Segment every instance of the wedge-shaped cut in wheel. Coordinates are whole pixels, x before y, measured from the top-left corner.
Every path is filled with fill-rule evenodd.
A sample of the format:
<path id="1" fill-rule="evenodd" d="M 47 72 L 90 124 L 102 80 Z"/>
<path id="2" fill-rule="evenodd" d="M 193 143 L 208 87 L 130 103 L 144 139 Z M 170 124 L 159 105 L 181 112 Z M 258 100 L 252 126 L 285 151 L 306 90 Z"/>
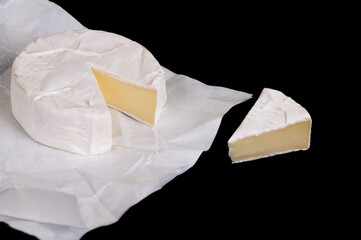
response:
<path id="1" fill-rule="evenodd" d="M 300 150 L 304 150 L 308 149 L 310 145 L 311 123 L 311 118 L 308 112 L 299 104 L 279 91 L 265 88 L 256 102 L 239 127 L 231 137 L 228 142 L 229 150 L 229 155 L 233 162 L 239 162 L 261 158 L 283 153 Z"/>
<path id="2" fill-rule="evenodd" d="M 122 81 L 122 80 L 110 75 L 103 72 L 92 69 L 94 75 L 97 80 L 99 87 L 102 93 L 107 104 L 111 107 L 121 111 L 136 119 L 152 126 L 154 126 L 155 122 L 155 117 L 157 102 L 157 93 L 156 89 L 146 88 Z"/>

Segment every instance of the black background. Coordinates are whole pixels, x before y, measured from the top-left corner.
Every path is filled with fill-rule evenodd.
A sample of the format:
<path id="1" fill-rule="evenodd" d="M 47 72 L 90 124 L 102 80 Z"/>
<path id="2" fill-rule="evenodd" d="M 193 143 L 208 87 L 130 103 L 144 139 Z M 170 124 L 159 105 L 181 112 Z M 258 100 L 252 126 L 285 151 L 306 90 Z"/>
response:
<path id="1" fill-rule="evenodd" d="M 250 236 L 285 237 L 289 238 L 322 236 L 326 233 L 336 233 L 337 229 L 324 223 L 340 220 L 334 219 L 336 212 L 329 204 L 329 190 L 336 184 L 329 179 L 328 166 L 334 163 L 322 154 L 324 145 L 326 128 L 321 118 L 328 114 L 321 96 L 326 92 L 325 72 L 333 70 L 325 62 L 330 56 L 327 34 L 332 22 L 323 16 L 328 6 L 276 4 L 257 3 L 251 6 L 240 3 L 223 1 L 198 5 L 195 1 L 191 2 L 144 3 L 136 2 L 126 5 L 121 0 L 119 7 L 116 1 L 89 1 L 55 1 L 87 28 L 109 31 L 125 36 L 142 44 L 156 57 L 160 64 L 174 72 L 187 75 L 209 85 L 221 86 L 254 94 L 253 98 L 232 108 L 224 117 L 214 142 L 208 151 L 204 152 L 193 167 L 167 184 L 160 190 L 152 194 L 128 210 L 117 223 L 90 231 L 81 239 L 125 239 L 142 237 L 162 239 L 198 236 L 205 238 L 221 236 L 226 239 Z M 233 165 L 228 155 L 227 141 L 253 105 L 264 87 L 280 90 L 305 107 L 313 119 L 310 150 L 290 153 Z M 32 239 L 32 237 L 14 230 L 0 222 L 0 230 L 2 234 L 10 233 L 14 239 Z"/>

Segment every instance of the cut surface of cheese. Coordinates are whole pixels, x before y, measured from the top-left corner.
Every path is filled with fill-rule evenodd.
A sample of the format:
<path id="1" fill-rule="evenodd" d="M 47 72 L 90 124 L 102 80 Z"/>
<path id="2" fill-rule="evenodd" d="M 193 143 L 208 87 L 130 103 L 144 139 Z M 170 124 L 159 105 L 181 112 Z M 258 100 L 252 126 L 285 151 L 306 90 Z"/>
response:
<path id="1" fill-rule="evenodd" d="M 24 129 L 34 140 L 48 146 L 78 154 L 93 155 L 102 153 L 111 150 L 112 144 L 112 121 L 108 106 L 114 108 L 151 127 L 155 126 L 160 116 L 161 110 L 166 100 L 166 94 L 164 72 L 161 66 L 151 53 L 139 44 L 125 37 L 112 33 L 87 29 L 85 30 L 69 31 L 34 40 L 18 55 L 12 66 L 11 87 L 11 101 L 13 115 Z"/>
<path id="2" fill-rule="evenodd" d="M 92 69 L 101 91 L 107 104 L 112 107 L 121 111 L 135 118 L 145 122 L 153 126 L 155 123 L 155 117 L 157 98 L 157 92 L 155 89 L 151 89 L 139 86 L 119 80 L 114 77 L 108 75 L 99 71 Z"/>
<path id="3" fill-rule="evenodd" d="M 241 124 L 228 141 L 229 151 L 229 155 L 233 162 L 239 162 L 257 159 L 283 153 L 300 150 L 304 150 L 308 149 L 310 145 L 311 123 L 311 118 L 307 110 L 290 98 L 286 96 L 281 92 L 273 89 L 265 88 L 258 99 Z"/>

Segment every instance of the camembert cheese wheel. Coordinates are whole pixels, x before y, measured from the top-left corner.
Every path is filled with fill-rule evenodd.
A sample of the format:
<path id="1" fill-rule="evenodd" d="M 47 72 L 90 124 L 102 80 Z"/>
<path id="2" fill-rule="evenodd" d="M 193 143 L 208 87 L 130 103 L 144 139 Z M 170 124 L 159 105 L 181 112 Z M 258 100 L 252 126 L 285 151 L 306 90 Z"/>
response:
<path id="1" fill-rule="evenodd" d="M 117 34 L 102 31 L 88 30 L 78 30 L 59 33 L 43 38 L 38 38 L 31 42 L 17 57 L 12 65 L 11 88 L 11 101 L 13 115 L 28 134 L 36 141 L 45 145 L 74 153 L 86 155 L 95 155 L 111 150 L 112 144 L 112 120 L 108 106 L 114 108 L 151 127 L 155 126 L 160 116 L 162 107 L 166 100 L 166 94 L 164 72 L 161 66 L 151 53 L 138 43 Z"/>

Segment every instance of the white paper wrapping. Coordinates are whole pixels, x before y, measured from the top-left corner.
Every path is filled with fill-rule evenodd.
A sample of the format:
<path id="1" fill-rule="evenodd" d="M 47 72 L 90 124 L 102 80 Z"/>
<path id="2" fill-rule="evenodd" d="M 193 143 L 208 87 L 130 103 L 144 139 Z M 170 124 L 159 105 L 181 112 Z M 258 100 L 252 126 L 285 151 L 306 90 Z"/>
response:
<path id="1" fill-rule="evenodd" d="M 126 210 L 195 164 L 201 153 L 211 146 L 224 114 L 233 106 L 250 98 L 250 94 L 219 87 L 208 86 L 187 76 L 175 74 L 165 68 L 168 99 L 156 128 L 151 128 L 136 121 L 117 111 L 111 109 L 113 125 L 113 135 L 114 145 L 111 152 L 95 156 L 82 156 L 51 148 L 38 143 L 28 136 L 12 115 L 11 110 L 9 90 L 11 64 L 17 52 L 38 36 L 46 36 L 53 33 L 84 27 L 65 11 L 55 4 L 45 0 L 0 0 L 0 215 L 0 220 L 7 223 L 14 228 L 35 236 L 40 239 L 78 239 L 88 231 L 98 227 L 116 222 Z"/>

